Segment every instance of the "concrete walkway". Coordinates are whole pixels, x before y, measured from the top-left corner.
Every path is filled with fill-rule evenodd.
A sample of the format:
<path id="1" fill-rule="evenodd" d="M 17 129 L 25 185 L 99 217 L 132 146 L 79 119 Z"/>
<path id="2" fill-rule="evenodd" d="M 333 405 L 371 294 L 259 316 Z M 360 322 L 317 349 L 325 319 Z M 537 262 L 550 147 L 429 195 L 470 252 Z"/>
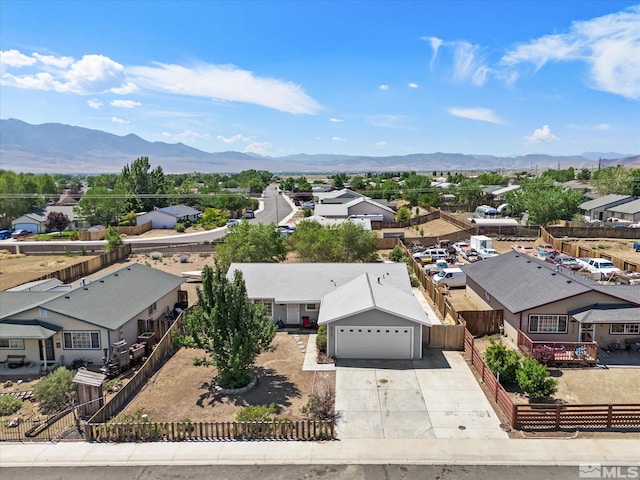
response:
<path id="1" fill-rule="evenodd" d="M 320 442 L 286 442 L 274 441 L 252 442 L 210 442 L 95 444 L 77 442 L 16 444 L 4 442 L 0 447 L 0 467 L 95 466 L 141 465 L 168 465 L 331 464 L 509 465 L 533 465 L 566 466 L 583 464 L 638 465 L 638 440 L 548 440 L 460 439 L 438 440 L 434 439 L 388 440 L 355 439 L 351 440 Z"/>
<path id="2" fill-rule="evenodd" d="M 508 435 L 500 428 L 500 421 L 469 368 L 460 351 L 426 350 L 424 359 L 416 361 L 339 361 L 336 373 L 336 410 L 340 415 L 336 428 L 340 439 L 359 439 L 478 438 L 507 439 Z"/>

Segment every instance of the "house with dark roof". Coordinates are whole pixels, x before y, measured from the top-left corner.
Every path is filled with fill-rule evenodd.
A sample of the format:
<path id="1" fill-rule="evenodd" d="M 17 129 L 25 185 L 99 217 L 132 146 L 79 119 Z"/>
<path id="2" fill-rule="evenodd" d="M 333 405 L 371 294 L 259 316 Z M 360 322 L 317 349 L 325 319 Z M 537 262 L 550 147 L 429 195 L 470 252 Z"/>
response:
<path id="1" fill-rule="evenodd" d="M 413 293 L 405 264 L 393 263 L 368 263 L 266 264 L 233 263 L 226 274 L 231 279 L 236 271 L 240 271 L 244 279 L 248 296 L 252 301 L 264 304 L 268 315 L 277 323 L 287 326 L 296 326 L 314 323 L 327 326 L 327 346 L 329 355 L 338 358 L 377 359 L 422 359 L 422 346 L 423 330 L 431 326 L 429 318 Z"/>
<path id="2" fill-rule="evenodd" d="M 580 212 L 589 220 L 605 221 L 612 215 L 607 212 L 607 210 L 632 201 L 634 200 L 634 196 L 626 195 L 610 194 L 584 202 L 579 206 Z"/>
<path id="3" fill-rule="evenodd" d="M 504 310 L 504 332 L 516 341 L 521 331 L 533 341 L 550 342 L 595 342 L 603 346 L 633 338 L 640 338 L 640 288 L 634 285 L 603 285 L 577 272 L 560 268 L 530 256 L 513 251 L 463 267 L 467 277 L 466 293 L 485 309 Z"/>
<path id="4" fill-rule="evenodd" d="M 14 219 L 11 223 L 14 230 L 23 229 L 35 233 L 44 233 L 47 231 L 46 222 L 48 215 L 52 212 L 61 213 L 65 215 L 69 218 L 69 224 L 66 230 L 77 230 L 81 228 L 85 228 L 89 226 L 87 222 L 80 218 L 75 214 L 73 205 L 61 205 L 52 203 L 37 208 L 31 212 Z"/>
<path id="5" fill-rule="evenodd" d="M 154 208 L 154 210 L 137 215 L 136 224 L 141 225 L 152 221 L 152 229 L 173 229 L 176 223 L 191 222 L 197 221 L 203 213 L 187 205 L 173 205 L 168 207 L 158 208 Z"/>
<path id="6" fill-rule="evenodd" d="M 614 218 L 625 221 L 630 222 L 636 223 L 640 222 L 640 199 L 636 199 L 620 205 L 608 208 L 606 212 L 609 218 Z"/>
<path id="7" fill-rule="evenodd" d="M 176 304 L 185 297 L 180 288 L 184 280 L 177 276 L 138 264 L 132 264 L 102 277 L 67 289 L 60 289 L 59 285 L 47 290 L 33 289 L 0 292 L 0 362 L 12 355 L 24 355 L 29 362 L 44 362 L 45 358 L 48 364 L 70 365 L 74 360 L 83 360 L 101 367 L 105 357 L 111 356 L 113 343 L 124 340 L 130 345 L 136 343 L 139 334 L 153 330 L 159 322 L 171 317 Z"/>

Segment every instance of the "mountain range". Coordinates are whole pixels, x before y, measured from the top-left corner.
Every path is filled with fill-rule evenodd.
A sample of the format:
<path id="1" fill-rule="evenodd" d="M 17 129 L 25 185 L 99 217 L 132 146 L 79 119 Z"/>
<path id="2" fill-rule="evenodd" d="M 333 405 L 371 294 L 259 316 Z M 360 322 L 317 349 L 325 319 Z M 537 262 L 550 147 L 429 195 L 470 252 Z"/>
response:
<path id="1" fill-rule="evenodd" d="M 55 123 L 34 125 L 15 119 L 1 119 L 0 124 L 0 168 L 20 172 L 43 173 L 119 173 L 124 165 L 131 164 L 137 157 L 148 156 L 152 166 L 161 166 L 166 173 L 207 172 L 230 173 L 253 169 L 282 173 L 397 171 L 503 171 L 544 170 L 548 168 L 597 168 L 599 163 L 604 166 L 617 164 L 640 169 L 640 155 L 590 152 L 574 156 L 557 156 L 537 154 L 507 157 L 450 153 L 420 153 L 384 157 L 322 154 L 298 154 L 281 157 L 269 157 L 232 151 L 211 153 L 202 151 L 180 143 L 149 142 L 134 134 L 120 136 L 101 131 Z"/>

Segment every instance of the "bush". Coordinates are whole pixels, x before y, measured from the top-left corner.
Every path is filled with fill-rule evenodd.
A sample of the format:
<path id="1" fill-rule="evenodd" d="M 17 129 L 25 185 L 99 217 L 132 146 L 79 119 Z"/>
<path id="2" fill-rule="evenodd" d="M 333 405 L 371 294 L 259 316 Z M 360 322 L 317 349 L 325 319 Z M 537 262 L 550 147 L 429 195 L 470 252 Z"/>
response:
<path id="1" fill-rule="evenodd" d="M 533 348 L 532 355 L 531 355 L 535 360 L 544 365 L 548 367 L 555 365 L 555 353 L 553 348 L 546 345 L 541 345 Z"/>
<path id="2" fill-rule="evenodd" d="M 22 405 L 22 400 L 14 395 L 4 395 L 0 397 L 0 416 L 4 416 L 11 415 L 18 411 Z"/>
<path id="3" fill-rule="evenodd" d="M 405 257 L 404 250 L 403 252 L 402 248 L 396 245 L 392 250 L 389 255 L 388 259 L 394 262 L 402 262 Z"/>
<path id="4" fill-rule="evenodd" d="M 274 403 L 269 404 L 271 405 L 260 405 L 246 406 L 239 410 L 236 416 L 236 421 L 240 422 L 257 421 L 271 421 L 274 419 L 276 412 L 276 407 Z"/>
<path id="5" fill-rule="evenodd" d="M 525 357 L 516 375 L 519 386 L 531 399 L 546 397 L 554 394 L 557 390 L 557 381 L 549 376 L 548 370 L 546 366 L 541 364 L 532 357 Z"/>
<path id="6" fill-rule="evenodd" d="M 46 413 L 54 413 L 70 403 L 73 398 L 74 392 L 74 387 L 72 382 L 74 373 L 64 367 L 59 367 L 48 375 L 38 381 L 34 387 L 33 393 L 37 400 L 40 404 L 40 408 Z"/>
<path id="7" fill-rule="evenodd" d="M 509 349 L 501 342 L 496 342 L 492 339 L 490 344 L 485 353 L 485 359 L 490 369 L 501 383 L 511 383 L 516 381 L 516 375 L 520 365 L 521 357 L 516 351 Z"/>
<path id="8" fill-rule="evenodd" d="M 315 420 L 337 420 L 337 415 L 335 411 L 335 391 L 333 387 L 328 385 L 322 388 L 320 392 L 312 394 L 309 399 L 307 405 L 302 408 L 302 413 Z"/>
<path id="9" fill-rule="evenodd" d="M 175 231 L 179 233 L 183 233 L 186 229 L 184 224 L 180 223 L 176 223 L 174 226 Z"/>
<path id="10" fill-rule="evenodd" d="M 321 325 L 318 329 L 317 333 L 316 342 L 316 347 L 318 352 L 326 354 L 327 350 L 327 325 Z"/>
<path id="11" fill-rule="evenodd" d="M 420 286 L 420 281 L 418 277 L 412 274 L 409 278 L 410 279 L 410 283 L 412 288 L 416 288 Z"/>
<path id="12" fill-rule="evenodd" d="M 179 262 L 182 263 L 188 263 L 189 260 L 189 256 L 187 255 L 181 255 L 179 258 Z"/>
<path id="13" fill-rule="evenodd" d="M 162 258 L 162 253 L 160 252 L 155 251 L 150 253 L 149 252 L 149 257 L 153 260 L 161 260 Z"/>

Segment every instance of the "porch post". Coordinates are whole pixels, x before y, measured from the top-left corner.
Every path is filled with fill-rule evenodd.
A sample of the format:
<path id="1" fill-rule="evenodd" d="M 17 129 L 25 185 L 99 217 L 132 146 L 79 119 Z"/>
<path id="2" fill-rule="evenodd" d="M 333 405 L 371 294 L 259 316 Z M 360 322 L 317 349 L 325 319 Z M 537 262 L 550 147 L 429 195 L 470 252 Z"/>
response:
<path id="1" fill-rule="evenodd" d="M 42 347 L 44 363 L 44 369 L 45 373 L 48 373 L 48 365 L 47 356 L 46 343 L 45 339 L 40 339 L 40 340 Z"/>

